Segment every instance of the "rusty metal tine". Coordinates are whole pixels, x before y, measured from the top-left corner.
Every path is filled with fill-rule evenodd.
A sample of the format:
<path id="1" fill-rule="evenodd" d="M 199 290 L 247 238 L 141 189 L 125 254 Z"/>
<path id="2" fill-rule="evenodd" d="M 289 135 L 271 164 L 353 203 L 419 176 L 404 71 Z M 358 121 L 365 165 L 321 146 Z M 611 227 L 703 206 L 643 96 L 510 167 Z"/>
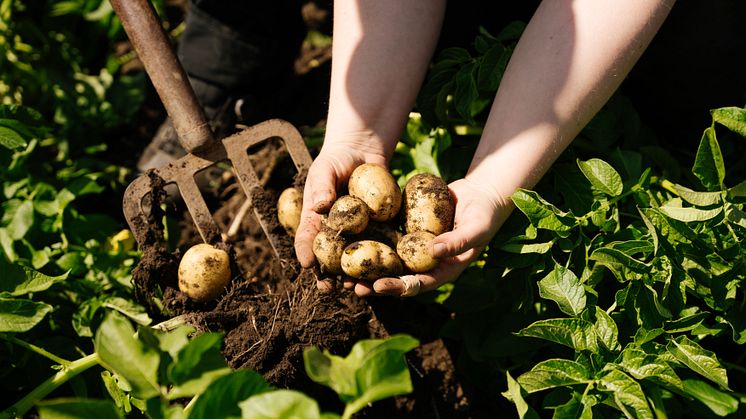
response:
<path id="1" fill-rule="evenodd" d="M 179 177 L 176 182 L 183 199 L 190 213 L 203 241 L 210 244 L 215 244 L 221 241 L 220 231 L 209 210 L 203 198 L 192 173 L 185 173 Z"/>
<path id="2" fill-rule="evenodd" d="M 149 178 L 143 174 L 131 182 L 125 190 L 123 198 L 123 211 L 129 226 L 138 241 L 146 234 L 147 226 L 144 219 L 139 223 L 135 221 L 145 216 L 142 207 L 142 200 L 145 194 L 149 189 Z"/>

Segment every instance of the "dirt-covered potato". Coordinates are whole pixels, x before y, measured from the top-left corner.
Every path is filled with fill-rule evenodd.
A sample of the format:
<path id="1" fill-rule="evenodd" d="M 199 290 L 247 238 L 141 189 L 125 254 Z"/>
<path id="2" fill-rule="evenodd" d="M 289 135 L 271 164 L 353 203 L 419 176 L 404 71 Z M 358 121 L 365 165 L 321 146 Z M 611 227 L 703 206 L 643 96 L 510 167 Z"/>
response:
<path id="1" fill-rule="evenodd" d="M 413 272 L 418 273 L 430 271 L 436 267 L 439 261 L 431 256 L 430 251 L 430 245 L 435 236 L 431 233 L 424 230 L 404 235 L 398 243 L 396 249 L 398 255 L 406 267 Z"/>
<path id="2" fill-rule="evenodd" d="M 341 267 L 341 260 L 344 249 L 349 243 L 344 237 L 327 228 L 323 228 L 316 236 L 313 243 L 313 252 L 320 266 L 322 273 L 340 275 L 344 273 Z"/>
<path id="3" fill-rule="evenodd" d="M 385 244 L 393 248 L 395 248 L 403 235 L 394 225 L 386 223 L 380 223 L 373 221 L 369 222 L 367 227 L 360 237 L 363 239 L 377 241 Z"/>
<path id="4" fill-rule="evenodd" d="M 300 222 L 303 196 L 302 192 L 296 188 L 292 187 L 284 190 L 279 197 L 277 204 L 278 218 L 281 225 L 283 226 L 290 236 L 295 236 L 298 226 Z"/>
<path id="5" fill-rule="evenodd" d="M 389 221 L 397 215 L 401 206 L 401 191 L 395 180 L 388 170 L 382 166 L 371 164 L 363 164 L 355 169 L 350 177 L 348 184 L 349 193 L 365 202 L 369 207 L 371 220 L 381 222 Z"/>
<path id="6" fill-rule="evenodd" d="M 437 176 L 430 174 L 419 174 L 412 177 L 405 186 L 404 194 L 405 232 L 410 233 L 421 231 L 427 231 L 437 236 L 452 229 L 455 206 L 451 195 L 445 182 Z"/>
<path id="7" fill-rule="evenodd" d="M 329 212 L 328 217 L 325 221 L 327 226 L 331 229 L 344 234 L 359 234 L 365 230 L 369 221 L 369 210 L 365 202 L 358 198 L 349 195 L 345 195 L 336 200 Z"/>
<path id="8" fill-rule="evenodd" d="M 341 258 L 341 266 L 344 273 L 354 278 L 367 281 L 372 281 L 382 277 L 395 276 L 402 274 L 402 265 L 399 258 L 392 248 L 382 243 L 370 240 L 362 240 L 351 244 L 345 248 Z"/>
<path id="9" fill-rule="evenodd" d="M 189 248 L 184 254 L 180 262 L 178 270 L 178 281 L 179 289 L 192 299 L 198 301 L 209 301 L 220 295 L 231 279 L 230 260 L 227 252 L 208 244 L 202 243 Z"/>

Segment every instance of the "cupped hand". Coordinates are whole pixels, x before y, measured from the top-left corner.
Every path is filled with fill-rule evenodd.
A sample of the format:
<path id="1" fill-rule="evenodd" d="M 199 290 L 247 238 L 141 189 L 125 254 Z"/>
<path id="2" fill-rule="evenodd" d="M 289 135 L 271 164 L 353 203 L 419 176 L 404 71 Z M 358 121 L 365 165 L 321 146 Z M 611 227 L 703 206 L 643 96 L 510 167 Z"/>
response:
<path id="1" fill-rule="evenodd" d="M 431 251 L 433 256 L 441 259 L 439 265 L 430 272 L 403 276 L 399 278 L 381 278 L 372 283 L 345 281 L 345 288 L 352 289 L 360 296 L 382 295 L 411 296 L 435 289 L 448 282 L 455 280 L 482 252 L 512 210 L 510 201 L 495 193 L 491 193 L 491 188 L 469 179 L 460 179 L 450 184 L 449 188 L 456 204 L 453 230 L 439 235 L 433 240 Z"/>
<path id="2" fill-rule="evenodd" d="M 296 254 L 302 267 L 309 268 L 313 266 L 316 260 L 312 250 L 314 238 L 321 228 L 321 214 L 328 212 L 337 197 L 337 190 L 346 184 L 354 169 L 365 163 L 371 163 L 386 166 L 388 160 L 383 149 L 377 145 L 375 141 L 358 140 L 349 140 L 345 142 L 326 143 L 316 158 L 309 169 L 305 184 L 300 222 L 295 239 L 295 248 Z M 322 278 L 317 285 L 321 290 L 328 290 L 332 285 Z"/>

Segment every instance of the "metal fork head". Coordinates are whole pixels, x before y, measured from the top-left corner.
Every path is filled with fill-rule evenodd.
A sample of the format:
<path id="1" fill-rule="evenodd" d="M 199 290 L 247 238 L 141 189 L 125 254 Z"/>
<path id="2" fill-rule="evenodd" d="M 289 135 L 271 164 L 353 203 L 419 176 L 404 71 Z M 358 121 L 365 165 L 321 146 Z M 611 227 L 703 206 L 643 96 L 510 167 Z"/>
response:
<path id="1" fill-rule="evenodd" d="M 194 178 L 195 174 L 221 161 L 229 160 L 247 198 L 251 201 L 254 213 L 275 254 L 284 265 L 293 265 L 297 271 L 297 262 L 293 256 L 292 240 L 281 228 L 277 219 L 276 209 L 263 204 L 269 199 L 249 158 L 248 148 L 273 138 L 281 138 L 298 172 L 305 172 L 311 164 L 312 160 L 300 134 L 294 126 L 284 120 L 272 119 L 255 125 L 223 139 L 199 154 L 189 154 L 163 167 L 154 170 L 154 174 L 163 179 L 164 184 L 176 184 L 199 233 L 205 243 L 215 244 L 222 241 L 220 231 L 205 202 Z M 141 175 L 130 184 L 125 192 L 123 202 L 124 215 L 140 246 L 142 238 L 147 236 L 147 224 L 140 221 L 145 215 L 143 204 L 145 197 L 153 190 L 148 175 Z"/>

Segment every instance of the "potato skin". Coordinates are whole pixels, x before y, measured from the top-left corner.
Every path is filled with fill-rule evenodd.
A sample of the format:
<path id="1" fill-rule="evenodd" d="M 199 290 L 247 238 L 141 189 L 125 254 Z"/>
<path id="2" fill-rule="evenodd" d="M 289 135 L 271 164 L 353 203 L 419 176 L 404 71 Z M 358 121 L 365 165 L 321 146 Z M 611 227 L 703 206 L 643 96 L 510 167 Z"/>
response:
<path id="1" fill-rule="evenodd" d="M 382 277 L 395 276 L 402 274 L 402 265 L 399 258 L 392 248 L 382 243 L 370 240 L 363 240 L 351 244 L 345 248 L 341 258 L 341 265 L 344 273 L 354 278 L 367 281 L 372 281 Z"/>
<path id="2" fill-rule="evenodd" d="M 395 180 L 388 170 L 382 166 L 366 163 L 356 168 L 353 172 L 349 179 L 348 188 L 350 195 L 359 198 L 367 204 L 370 210 L 370 219 L 374 221 L 383 222 L 391 220 L 398 214 L 402 200 L 401 191 Z"/>
<path id="3" fill-rule="evenodd" d="M 330 229 L 322 227 L 322 229 L 316 236 L 313 243 L 313 252 L 320 266 L 322 273 L 340 275 L 344 273 L 341 266 L 341 259 L 344 249 L 350 243 L 346 239 Z"/>
<path id="4" fill-rule="evenodd" d="M 202 243 L 191 247 L 184 254 L 180 262 L 178 270 L 178 288 L 193 300 L 202 302 L 214 299 L 221 294 L 231 279 L 230 260 L 227 252 L 208 244 Z"/>
<path id="5" fill-rule="evenodd" d="M 284 190 L 279 197 L 277 204 L 278 218 L 280 223 L 291 237 L 295 236 L 298 226 L 300 222 L 303 196 L 302 192 L 296 188 L 292 187 Z"/>
<path id="6" fill-rule="evenodd" d="M 369 219 L 369 209 L 365 202 L 360 199 L 350 195 L 346 195 L 337 199 L 330 210 L 326 221 L 326 225 L 333 230 L 346 234 L 358 234 L 364 231 L 368 225 Z"/>
<path id="7" fill-rule="evenodd" d="M 370 221 L 365 231 L 360 235 L 361 239 L 378 241 L 387 245 L 393 248 L 395 248 L 403 235 L 394 225 L 387 223 L 381 223 Z"/>
<path id="8" fill-rule="evenodd" d="M 405 232 L 410 233 L 421 231 L 427 231 L 437 236 L 452 229 L 455 207 L 452 197 L 445 182 L 437 176 L 430 174 L 417 174 L 410 179 L 405 186 L 404 195 L 405 219 Z"/>
<path id="9" fill-rule="evenodd" d="M 424 231 L 419 231 L 403 236 L 397 245 L 397 253 L 406 267 L 413 272 L 418 273 L 427 272 L 435 268 L 438 264 L 439 260 L 432 257 L 430 253 L 430 245 L 432 241 L 436 236 L 430 232 Z"/>

